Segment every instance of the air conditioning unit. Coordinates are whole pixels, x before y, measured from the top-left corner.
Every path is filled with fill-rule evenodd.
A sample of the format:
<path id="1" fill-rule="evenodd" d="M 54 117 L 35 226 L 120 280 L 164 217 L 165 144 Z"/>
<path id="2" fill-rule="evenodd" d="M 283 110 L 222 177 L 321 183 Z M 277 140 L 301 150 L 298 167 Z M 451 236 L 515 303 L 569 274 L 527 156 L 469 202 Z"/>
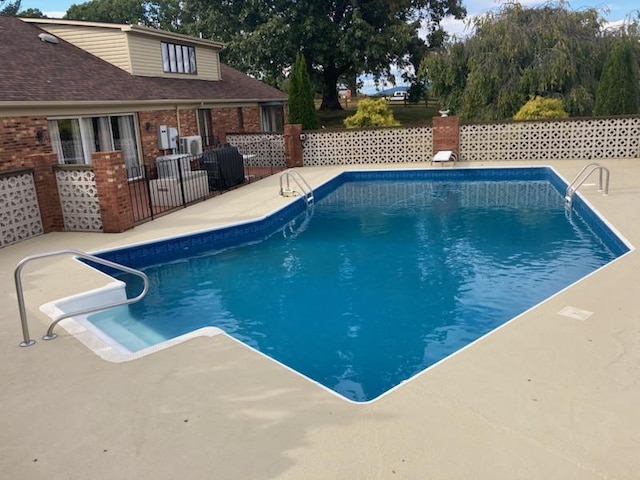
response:
<path id="1" fill-rule="evenodd" d="M 186 136 L 184 137 L 180 137 L 179 142 L 179 149 L 180 153 L 192 155 L 199 155 L 203 152 L 202 143 L 202 138 L 199 136 Z"/>

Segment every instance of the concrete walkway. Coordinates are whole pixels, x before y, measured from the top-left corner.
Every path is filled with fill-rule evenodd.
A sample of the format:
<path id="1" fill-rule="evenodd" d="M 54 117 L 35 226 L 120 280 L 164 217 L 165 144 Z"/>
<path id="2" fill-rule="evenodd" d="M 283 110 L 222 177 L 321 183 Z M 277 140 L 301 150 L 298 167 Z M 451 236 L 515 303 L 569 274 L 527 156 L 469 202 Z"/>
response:
<path id="1" fill-rule="evenodd" d="M 261 216 L 289 201 L 278 196 L 276 175 L 119 234 L 53 233 L 0 249 L 0 477 L 5 479 L 186 480 L 342 479 L 346 480 L 409 479 L 538 479 L 640 479 L 640 256 L 635 250 L 525 314 L 489 336 L 372 404 L 356 405 L 347 402 L 225 336 L 196 339 L 130 362 L 107 363 L 59 327 L 56 341 L 40 341 L 49 320 L 37 309 L 45 302 L 107 284 L 106 278 L 67 258 L 56 257 L 27 265 L 23 274 L 31 333 L 39 342 L 30 348 L 18 348 L 21 336 L 13 277 L 16 264 L 27 255 L 60 248 L 75 248 L 88 252 L 212 227 Z M 611 171 L 611 194 L 606 198 L 586 184 L 579 191 L 632 245 L 640 245 L 640 160 L 602 161 Z M 301 171 L 313 186 L 335 175 L 341 168 L 315 167 Z M 570 182 L 586 161 L 546 162 Z M 594 312 L 586 321 L 574 320 L 557 314 L 566 305 Z"/>

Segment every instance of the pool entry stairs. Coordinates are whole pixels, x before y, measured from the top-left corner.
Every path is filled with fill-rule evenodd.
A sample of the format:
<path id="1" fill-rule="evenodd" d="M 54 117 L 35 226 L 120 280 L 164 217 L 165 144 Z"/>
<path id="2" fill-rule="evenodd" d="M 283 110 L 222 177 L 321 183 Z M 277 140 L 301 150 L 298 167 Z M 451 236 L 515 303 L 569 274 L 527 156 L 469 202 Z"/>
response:
<path id="1" fill-rule="evenodd" d="M 46 335 L 42 336 L 43 340 L 52 340 L 58 336 L 52 331 L 61 320 L 75 316 L 88 314 L 118 306 L 132 304 L 144 298 L 148 291 L 149 287 L 149 281 L 147 275 L 142 272 L 120 264 L 113 262 L 73 249 L 63 249 L 36 254 L 23 258 L 18 264 L 14 272 L 14 276 L 19 307 L 19 311 L 23 335 L 23 340 L 20 344 L 21 348 L 33 345 L 36 341 L 30 338 L 23 293 L 21 274 L 23 267 L 28 263 L 34 260 L 49 257 L 69 254 L 82 259 L 111 268 L 135 275 L 141 278 L 143 282 L 143 289 L 137 296 L 101 305 L 66 313 L 54 319 L 48 328 Z"/>
<path id="2" fill-rule="evenodd" d="M 565 206 L 569 209 L 571 208 L 573 197 L 579 188 L 595 171 L 599 171 L 599 178 L 598 191 L 603 193 L 603 195 L 608 195 L 610 171 L 607 168 L 595 162 L 586 165 L 578 174 L 567 188 L 565 196 Z M 605 177 L 604 186 L 604 190 L 603 187 L 603 172 Z"/>
<path id="3" fill-rule="evenodd" d="M 307 207 L 303 218 L 297 217 L 292 220 L 285 225 L 282 230 L 283 236 L 288 239 L 293 239 L 306 230 L 313 214 L 315 205 L 313 191 L 308 183 L 299 173 L 294 170 L 287 170 L 280 175 L 280 195 L 286 197 L 302 195 L 303 196 Z M 293 189 L 291 183 L 294 183 L 300 191 Z"/>
<path id="4" fill-rule="evenodd" d="M 289 197 L 302 195 L 308 207 L 314 204 L 314 199 L 313 190 L 305 179 L 295 170 L 287 170 L 280 175 L 280 196 Z M 294 189 L 291 184 L 293 181 L 300 191 Z"/>

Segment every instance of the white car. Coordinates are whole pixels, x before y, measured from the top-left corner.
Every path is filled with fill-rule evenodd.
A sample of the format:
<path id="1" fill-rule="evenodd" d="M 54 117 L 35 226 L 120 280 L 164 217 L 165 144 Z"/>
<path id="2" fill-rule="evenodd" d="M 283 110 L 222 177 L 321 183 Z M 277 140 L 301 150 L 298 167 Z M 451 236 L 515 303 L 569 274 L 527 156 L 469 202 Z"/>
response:
<path id="1" fill-rule="evenodd" d="M 390 101 L 405 101 L 408 97 L 408 92 L 406 91 L 396 91 L 390 96 L 386 98 Z"/>

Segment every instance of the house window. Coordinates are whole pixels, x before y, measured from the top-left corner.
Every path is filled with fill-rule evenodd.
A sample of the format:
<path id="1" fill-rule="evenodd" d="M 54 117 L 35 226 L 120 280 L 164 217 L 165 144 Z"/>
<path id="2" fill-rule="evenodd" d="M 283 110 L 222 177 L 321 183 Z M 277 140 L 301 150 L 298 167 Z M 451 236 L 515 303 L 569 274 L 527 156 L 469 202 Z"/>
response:
<path id="1" fill-rule="evenodd" d="M 215 145 L 215 140 L 213 136 L 213 128 L 211 110 L 209 109 L 198 109 L 198 124 L 199 134 L 203 141 L 203 145 L 207 146 L 211 145 Z"/>
<path id="2" fill-rule="evenodd" d="M 163 69 L 164 73 L 176 73 L 197 74 L 196 63 L 195 48 L 196 47 L 165 42 L 161 42 Z"/>
<path id="3" fill-rule="evenodd" d="M 48 125 L 53 148 L 60 164 L 90 164 L 92 152 L 118 150 L 122 151 L 127 168 L 137 167 L 139 163 L 139 144 L 134 115 L 114 115 L 112 116 L 88 117 L 78 117 L 55 119 L 49 119 Z"/>
<path id="4" fill-rule="evenodd" d="M 267 132 L 282 132 L 284 128 L 284 112 L 282 103 L 276 104 L 265 104 L 261 106 L 261 115 L 262 131 Z"/>

